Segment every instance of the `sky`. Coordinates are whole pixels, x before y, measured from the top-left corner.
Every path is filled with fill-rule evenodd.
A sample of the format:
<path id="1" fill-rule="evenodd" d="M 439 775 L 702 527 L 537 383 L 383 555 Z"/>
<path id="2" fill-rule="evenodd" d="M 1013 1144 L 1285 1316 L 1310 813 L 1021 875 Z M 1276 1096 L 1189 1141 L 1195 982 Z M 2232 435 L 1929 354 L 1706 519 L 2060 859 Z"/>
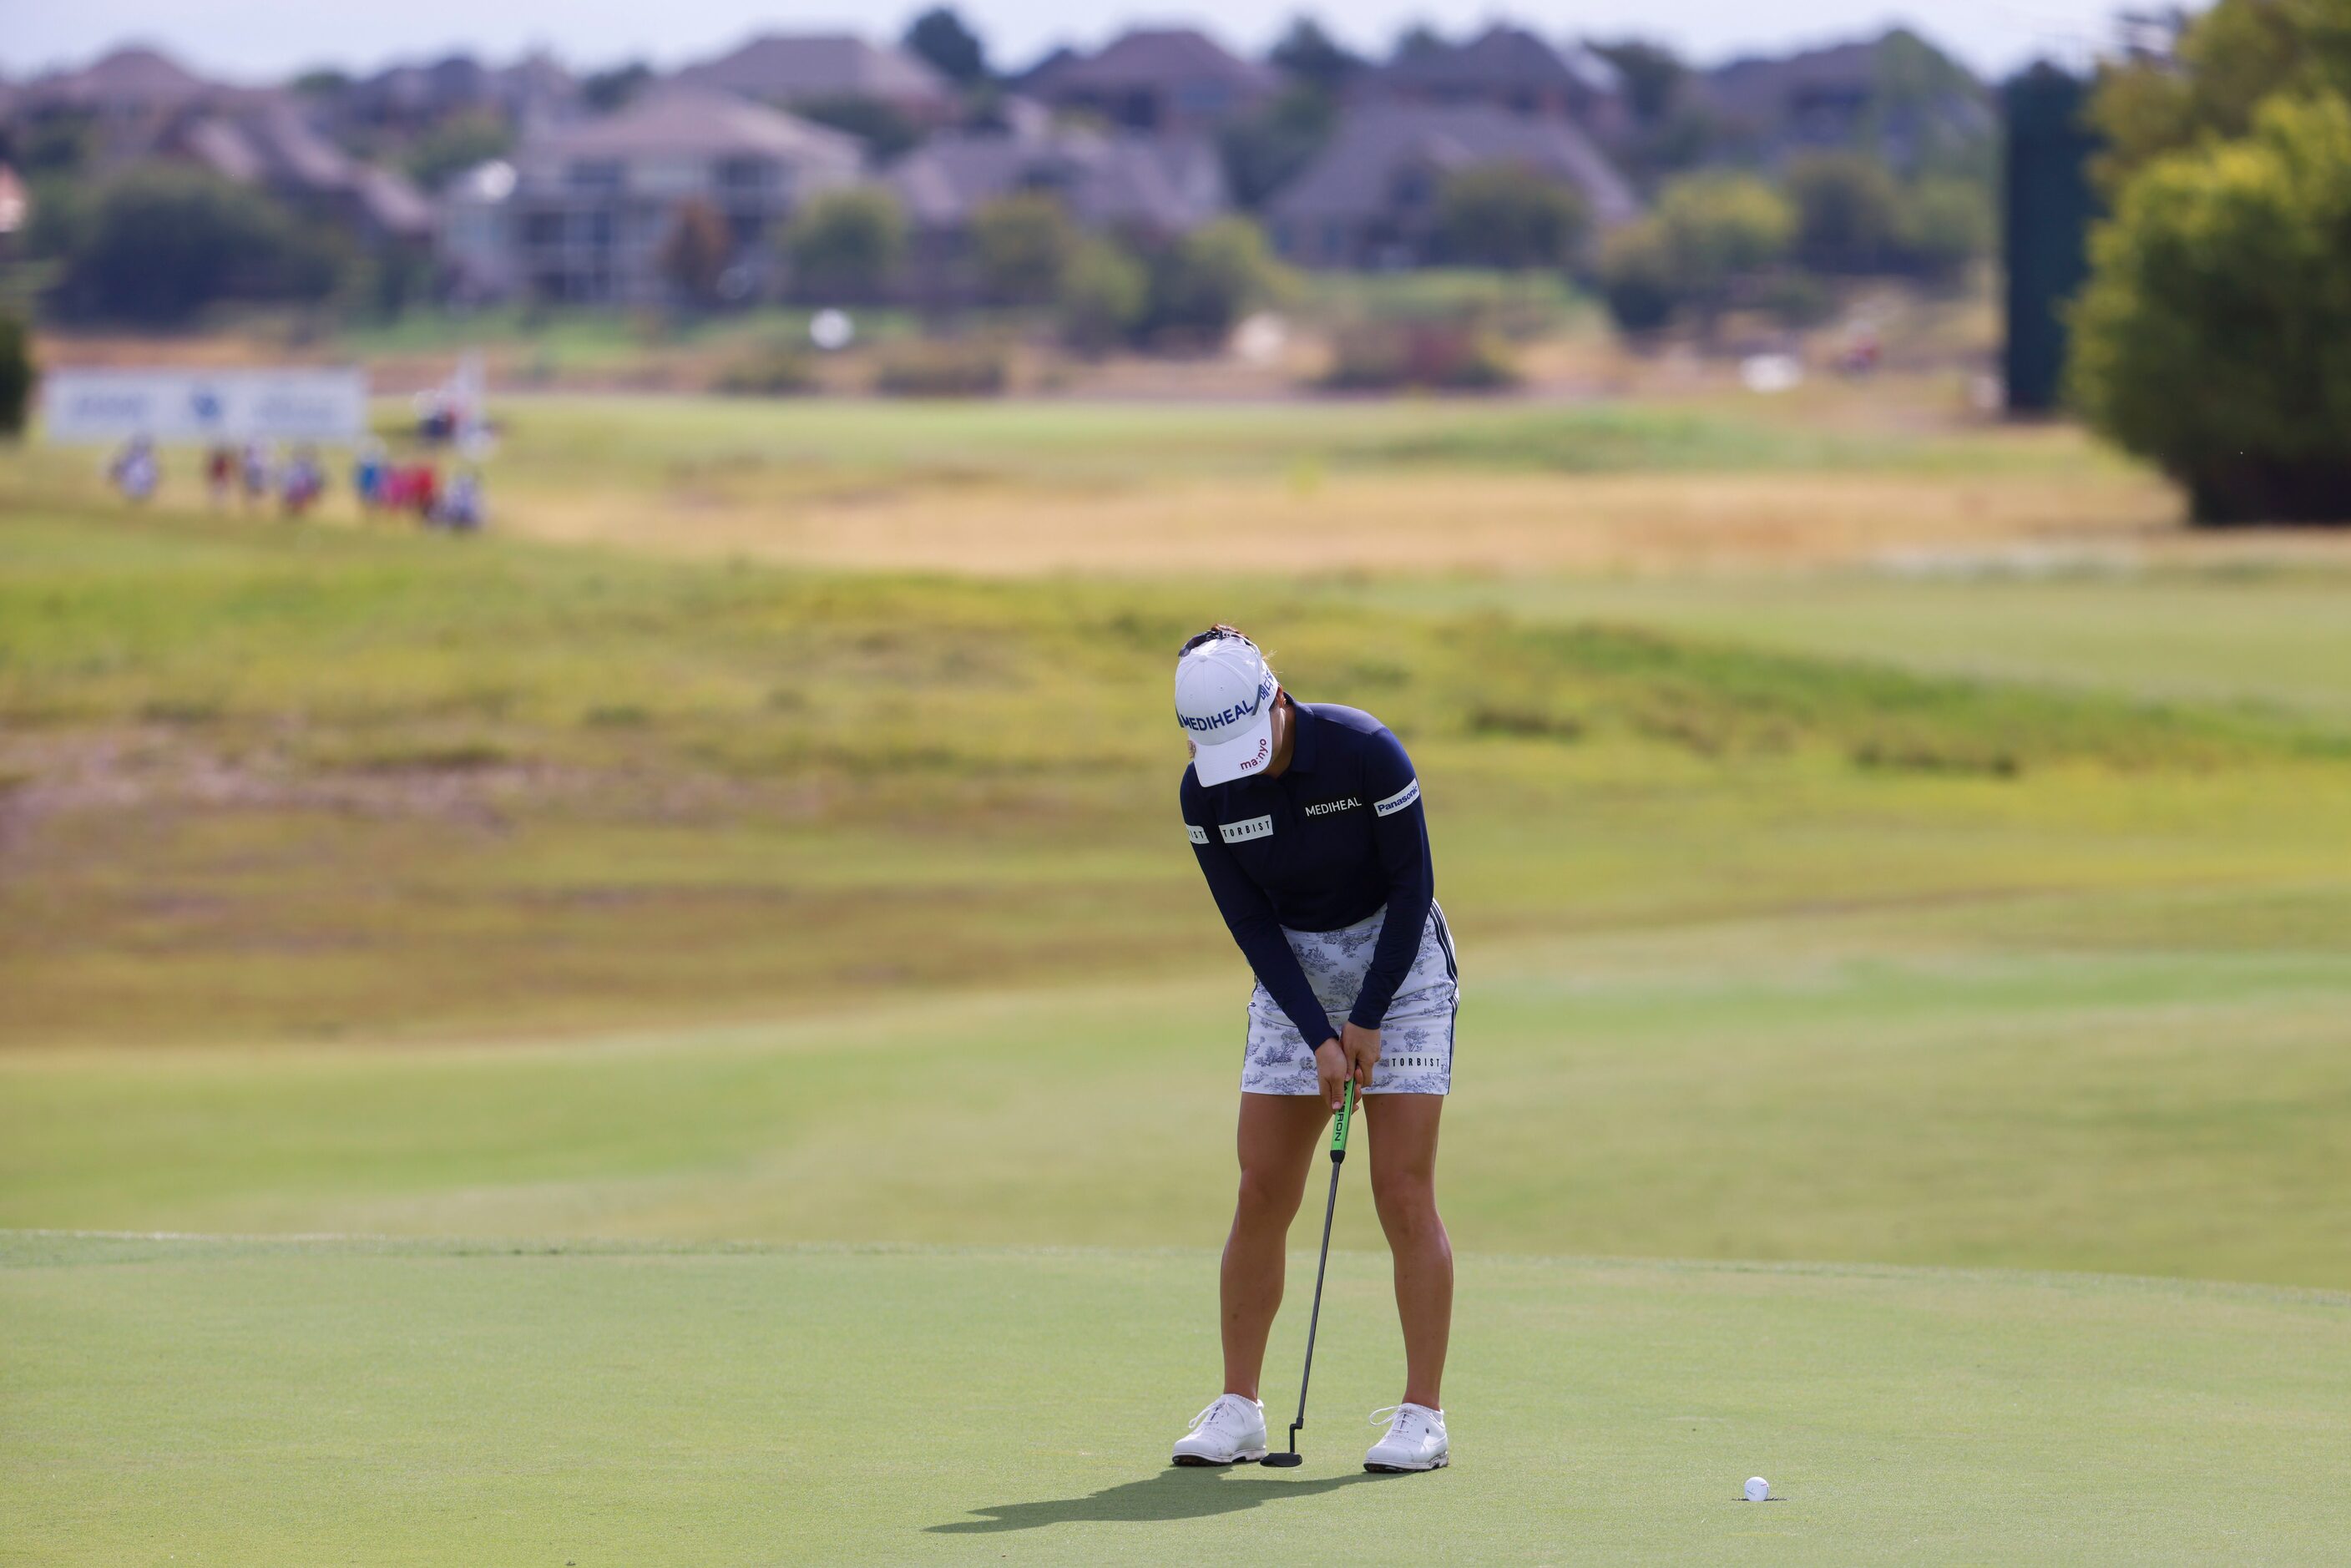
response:
<path id="1" fill-rule="evenodd" d="M 0 73 L 16 79 L 60 64 L 78 64 L 125 41 L 154 43 L 209 75 L 260 82 L 319 64 L 363 68 L 463 50 L 496 60 L 543 46 L 574 68 L 592 68 L 639 57 L 666 68 L 712 54 L 758 30 L 850 30 L 893 37 L 927 0 L 667 0 L 621 5 L 580 0 L 0 0 Z M 1299 9 L 1310 10 L 1352 47 L 1381 51 L 1406 24 L 1425 20 L 1451 34 L 1504 15 L 1555 37 L 1647 36 L 1708 65 L 1743 53 L 1777 52 L 1908 24 L 1989 76 L 2003 74 L 2043 55 L 2077 62 L 2109 41 L 2118 0 L 1948 0 L 1942 4 L 1865 0 L 1331 0 L 1305 6 L 1285 0 L 1139 0 L 1099 9 L 1073 7 L 1065 0 L 962 0 L 957 8 L 988 43 L 994 63 L 1021 65 L 1058 42 L 1094 46 L 1126 24 L 1176 22 L 1203 26 L 1235 48 L 1263 49 Z"/>

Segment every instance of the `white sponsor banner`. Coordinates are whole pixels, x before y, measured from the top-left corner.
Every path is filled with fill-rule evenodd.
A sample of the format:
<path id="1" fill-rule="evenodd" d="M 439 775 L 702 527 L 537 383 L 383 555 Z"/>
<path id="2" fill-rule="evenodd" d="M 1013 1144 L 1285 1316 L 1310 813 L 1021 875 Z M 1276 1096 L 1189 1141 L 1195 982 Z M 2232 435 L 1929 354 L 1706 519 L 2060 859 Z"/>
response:
<path id="1" fill-rule="evenodd" d="M 355 442 L 367 433 L 367 372 L 359 369 L 299 369 L 219 371 L 140 371 L 58 369 L 46 372 L 42 381 L 44 429 L 48 441 L 63 444 L 113 444 L 141 434 L 164 443 L 252 438 L 339 443 Z"/>

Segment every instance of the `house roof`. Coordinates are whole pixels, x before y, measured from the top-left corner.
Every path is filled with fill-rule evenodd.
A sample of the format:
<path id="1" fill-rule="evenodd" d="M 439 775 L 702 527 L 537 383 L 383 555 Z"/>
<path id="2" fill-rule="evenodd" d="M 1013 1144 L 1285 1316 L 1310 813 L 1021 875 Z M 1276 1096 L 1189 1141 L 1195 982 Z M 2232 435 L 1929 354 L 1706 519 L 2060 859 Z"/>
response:
<path id="1" fill-rule="evenodd" d="M 1033 89 L 1050 94 L 1092 90 L 1113 90 L 1137 86 L 1165 86 L 1175 82 L 1212 78 L 1248 90 L 1271 89 L 1278 80 L 1270 68 L 1236 57 L 1203 32 L 1188 28 L 1130 29 L 1095 54 L 1050 60 L 1031 75 Z"/>
<path id="2" fill-rule="evenodd" d="M 1704 74 L 1703 93 L 1709 103 L 1724 113 L 1741 120 L 1770 120 L 1786 112 L 1792 93 L 1837 88 L 1865 96 L 1875 86 L 1879 39 L 1847 43 L 1782 57 L 1752 57 L 1737 59 Z"/>
<path id="3" fill-rule="evenodd" d="M 527 137 L 517 161 L 536 162 L 550 159 L 749 155 L 836 163 L 853 168 L 862 161 L 861 144 L 852 137 L 726 93 L 687 86 L 665 85 L 648 92 L 615 114 L 548 129 Z"/>
<path id="4" fill-rule="evenodd" d="M 1640 204 L 1622 175 L 1580 131 L 1561 120 L 1516 116 L 1487 106 L 1434 107 L 1382 104 L 1349 111 L 1322 154 L 1273 198 L 1269 210 L 1279 220 L 1360 219 L 1387 209 L 1394 171 L 1415 162 L 1449 171 L 1492 163 L 1519 163 L 1573 184 L 1590 205 L 1594 220 L 1607 226 L 1635 217 Z"/>
<path id="5" fill-rule="evenodd" d="M 987 201 L 1024 190 L 1045 189 L 1060 196 L 1078 221 L 1092 226 L 1137 225 L 1167 235 L 1186 232 L 1217 216 L 1228 205 L 1221 165 L 1213 147 L 1202 138 L 1109 134 L 1063 128 L 1035 136 L 950 134 L 936 137 L 892 166 L 885 183 L 910 216 L 924 228 L 957 228 Z"/>
<path id="6" fill-rule="evenodd" d="M 433 222 L 430 204 L 403 175 L 356 162 L 310 128 L 296 105 L 279 94 L 251 94 L 189 118 L 172 137 L 182 150 L 228 179 L 246 183 L 262 183 L 316 194 L 350 196 L 377 226 L 396 234 L 423 235 Z"/>
<path id="7" fill-rule="evenodd" d="M 53 73 L 26 85 L 21 96 L 27 106 L 55 105 L 120 112 L 173 109 L 214 91 L 214 85 L 189 71 L 170 57 L 151 47 L 134 46 L 116 49 L 77 71 Z"/>
<path id="8" fill-rule="evenodd" d="M 756 37 L 727 54 L 679 71 L 674 79 L 682 84 L 726 90 L 758 99 L 785 100 L 849 96 L 940 103 L 952 97 L 948 83 L 926 63 L 901 50 L 878 47 L 851 34 L 771 34 Z"/>
<path id="9" fill-rule="evenodd" d="M 1508 25 L 1495 25 L 1468 43 L 1435 48 L 1400 59 L 1376 72 L 1374 83 L 1417 89 L 1505 91 L 1512 89 L 1568 89 L 1595 93 L 1618 91 L 1622 78 L 1613 65 L 1580 46 L 1560 49 L 1529 30 Z"/>
<path id="10" fill-rule="evenodd" d="M 351 188 L 360 204 L 378 227 L 391 233 L 413 236 L 429 235 L 434 226 L 434 213 L 431 202 L 406 176 L 372 165 L 358 165 L 355 170 Z"/>

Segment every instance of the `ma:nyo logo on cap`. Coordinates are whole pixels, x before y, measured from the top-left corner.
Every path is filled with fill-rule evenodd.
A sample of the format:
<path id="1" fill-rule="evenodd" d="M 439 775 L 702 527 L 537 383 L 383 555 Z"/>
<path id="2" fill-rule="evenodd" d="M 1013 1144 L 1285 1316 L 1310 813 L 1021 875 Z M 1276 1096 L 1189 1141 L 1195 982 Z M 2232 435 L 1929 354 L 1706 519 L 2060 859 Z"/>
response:
<path id="1" fill-rule="evenodd" d="M 1215 713 L 1198 716 L 1178 713 L 1181 726 L 1196 733 L 1209 735 L 1236 724 L 1255 718 L 1273 692 L 1275 684 L 1270 673 L 1261 679 L 1254 698 L 1247 704 L 1238 704 Z"/>

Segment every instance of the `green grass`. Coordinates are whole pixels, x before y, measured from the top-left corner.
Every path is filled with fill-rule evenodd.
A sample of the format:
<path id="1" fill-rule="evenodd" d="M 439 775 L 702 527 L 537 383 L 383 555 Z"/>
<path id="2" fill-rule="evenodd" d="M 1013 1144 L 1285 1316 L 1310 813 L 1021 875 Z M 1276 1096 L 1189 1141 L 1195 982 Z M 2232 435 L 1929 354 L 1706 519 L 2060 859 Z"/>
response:
<path id="1" fill-rule="evenodd" d="M 30 1237 L 5 1242 L 0 1291 L 11 1330 L 0 1349 L 10 1399 L 0 1486 L 12 1522 L 0 1561 L 315 1563 L 1098 1563 L 1219 1557 L 1339 1562 L 1383 1542 L 1439 1543 L 1447 1562 L 2322 1561 L 2351 1528 L 2338 1472 L 2351 1433 L 2351 1347 L 2340 1297 L 2079 1277 L 1478 1260 L 1466 1266 L 1451 1387 L 1456 1467 L 1424 1478 L 1368 1478 L 1358 1468 L 1366 1407 L 1393 1400 L 1394 1341 L 1379 1259 L 1337 1257 L 1300 1471 L 1164 1469 L 1165 1445 L 1208 1388 L 1213 1260 L 1203 1252 L 789 1250 L 99 1240 Z M 1756 1472 L 1785 1500 L 1736 1500 Z M 1293 1365 L 1299 1333 L 1286 1324 L 1276 1355 Z"/>
<path id="2" fill-rule="evenodd" d="M 1441 1541 L 1448 1562 L 2314 1560 L 2340 1542 L 2351 1354 L 2351 739 L 2335 574 L 2236 569 L 2021 577 L 1270 578 L 1226 561 L 1147 580 L 998 580 L 813 571 L 95 507 L 79 459 L 32 452 L 0 463 L 0 1563 L 1162 1561 Z M 1226 1218 L 1242 973 L 1175 831 L 1165 664 L 1179 636 L 1218 616 L 1259 629 L 1296 691 L 1380 712 L 1419 762 L 1467 987 L 1443 1195 L 1463 1264 L 1453 1472 L 1393 1484 L 1355 1478 L 1356 1411 L 1395 1396 L 1396 1347 L 1362 1178 L 1351 1177 L 1303 1473 L 1161 1474 L 1165 1441 L 1213 1389 L 1213 1255 Z M 575 398 L 518 407 L 500 486 L 645 509 L 647 542 L 703 497 L 1073 496 L 1222 475 L 1270 494 L 1304 471 L 1445 476 L 1607 469 L 2041 473 L 2094 486 L 2124 471 L 2065 434 L 1811 423 L 1800 406 L 793 409 Z M 1279 1327 L 1272 1386 L 1296 1364 L 1296 1311 Z M 1759 1470 L 1790 1500 L 1732 1501 Z"/>
<path id="3" fill-rule="evenodd" d="M 1448 1118 L 1447 1214 L 1465 1250 L 2058 1267 L 2351 1288 L 2339 1242 L 2351 1209 L 2339 1173 L 2351 1155 L 2351 953 L 2341 884 L 2295 901 L 2233 894 L 2025 898 L 1898 915 L 1886 910 L 1530 945 L 1466 942 L 1461 1071 Z M 0 1225 L 88 1228 L 855 1241 L 1212 1245 L 1228 1219 L 1229 1135 L 1243 982 L 1228 963 L 1215 979 L 969 992 L 728 1026 L 565 1040 L 499 1040 L 268 1052 L 70 1051 L 0 1057 Z M 2162 941 L 2163 926 L 2236 928 L 2241 945 Z M 1348 1246 L 1378 1242 L 1360 1208 L 1339 1229 Z"/>
<path id="4" fill-rule="evenodd" d="M 1577 625 L 1596 618 L 1685 635 L 1732 637 L 1744 644 L 1992 681 L 2086 687 L 2166 700 L 2304 710 L 2344 719 L 2351 704 L 2351 578 L 2323 567 L 2134 568 L 2094 554 L 2068 564 L 2062 547 L 2041 559 L 1921 562 L 1917 570 L 1594 580 L 1553 577 L 1368 583 L 1362 597 L 1377 609 L 1500 612 L 1517 621 Z"/>
<path id="5" fill-rule="evenodd" d="M 1078 592 L 1067 584 L 831 576 L 248 522 L 49 509 L 0 523 L 0 763 L 14 805 L 0 968 L 15 1001 L 0 1020 L 6 1041 L 311 1038 L 764 1014 L 779 996 L 829 1001 L 897 988 L 1192 971 L 1225 952 L 1186 858 L 1166 843 L 1177 751 L 1160 705 L 1165 657 L 1185 632 L 1220 613 L 1262 628 L 1294 690 L 1372 707 L 1397 727 L 1426 771 L 1446 885 L 1472 938 L 1748 916 L 1813 906 L 2338 875 L 2345 734 L 2332 712 L 2189 702 L 1907 671 L 1883 662 L 1757 647 L 1728 634 L 1469 609 L 1384 607 L 1367 642 L 1362 584 L 1168 583 Z M 2275 641 L 2243 667 L 2301 678 L 2292 649 Z M 1654 590 L 1632 588 L 1627 618 L 1657 622 Z"/>

